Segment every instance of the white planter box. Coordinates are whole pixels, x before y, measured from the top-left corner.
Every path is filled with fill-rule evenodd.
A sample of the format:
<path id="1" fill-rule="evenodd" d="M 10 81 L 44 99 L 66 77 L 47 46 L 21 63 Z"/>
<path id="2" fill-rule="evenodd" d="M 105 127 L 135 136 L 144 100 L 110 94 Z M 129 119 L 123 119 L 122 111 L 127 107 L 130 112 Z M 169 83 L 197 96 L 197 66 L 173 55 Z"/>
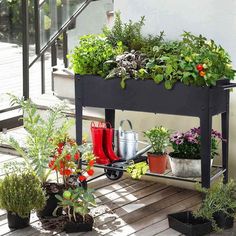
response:
<path id="1" fill-rule="evenodd" d="M 172 172 L 175 176 L 182 177 L 201 177 L 201 159 L 186 159 L 174 158 L 169 156 L 170 164 Z M 212 158 L 211 161 L 211 165 L 212 167 L 213 160 Z"/>
<path id="2" fill-rule="evenodd" d="M 74 81 L 74 75 L 71 73 L 66 72 L 59 70 L 54 72 L 53 73 L 54 89 L 54 93 L 57 97 L 62 98 L 71 99 L 69 100 L 74 100 L 75 96 Z"/>

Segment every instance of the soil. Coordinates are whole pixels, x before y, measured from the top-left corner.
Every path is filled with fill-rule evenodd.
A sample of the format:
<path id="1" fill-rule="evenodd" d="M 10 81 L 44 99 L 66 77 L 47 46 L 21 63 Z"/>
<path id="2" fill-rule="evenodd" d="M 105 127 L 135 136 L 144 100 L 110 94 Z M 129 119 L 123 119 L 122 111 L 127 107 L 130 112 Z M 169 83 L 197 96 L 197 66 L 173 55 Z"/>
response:
<path id="1" fill-rule="evenodd" d="M 65 189 L 63 184 L 53 183 L 49 183 L 47 182 L 43 184 L 43 188 L 46 192 L 48 194 L 55 194 L 62 193 L 64 189 Z"/>

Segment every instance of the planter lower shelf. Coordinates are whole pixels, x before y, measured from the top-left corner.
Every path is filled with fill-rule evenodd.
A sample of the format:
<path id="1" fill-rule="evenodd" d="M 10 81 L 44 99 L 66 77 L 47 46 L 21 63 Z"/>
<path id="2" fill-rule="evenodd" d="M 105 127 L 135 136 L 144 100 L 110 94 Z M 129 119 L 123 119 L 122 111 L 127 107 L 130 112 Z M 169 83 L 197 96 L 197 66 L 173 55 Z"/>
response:
<path id="1" fill-rule="evenodd" d="M 199 236 L 207 234 L 211 232 L 212 230 L 212 225 L 210 221 L 202 219 L 203 218 L 194 218 L 191 211 L 184 211 L 186 212 L 181 212 L 168 215 L 169 226 L 175 230 L 187 236 Z"/>

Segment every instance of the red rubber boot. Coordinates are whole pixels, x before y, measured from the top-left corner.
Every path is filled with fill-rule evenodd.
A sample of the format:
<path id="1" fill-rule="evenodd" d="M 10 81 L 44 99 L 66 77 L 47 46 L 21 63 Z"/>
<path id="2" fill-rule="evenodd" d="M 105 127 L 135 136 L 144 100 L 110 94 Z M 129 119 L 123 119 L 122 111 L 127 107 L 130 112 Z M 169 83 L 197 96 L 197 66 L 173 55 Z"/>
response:
<path id="1" fill-rule="evenodd" d="M 104 136 L 103 149 L 106 155 L 107 155 L 111 162 L 119 161 L 121 159 L 114 153 L 113 148 L 113 141 L 114 129 L 112 128 L 105 128 L 104 131 Z"/>
<path id="2" fill-rule="evenodd" d="M 104 128 L 94 127 L 91 126 L 91 133 L 93 145 L 93 154 L 97 157 L 96 159 L 96 163 L 99 164 L 104 165 L 108 165 L 110 164 L 110 160 L 108 158 L 105 154 L 103 150 L 103 144 Z"/>

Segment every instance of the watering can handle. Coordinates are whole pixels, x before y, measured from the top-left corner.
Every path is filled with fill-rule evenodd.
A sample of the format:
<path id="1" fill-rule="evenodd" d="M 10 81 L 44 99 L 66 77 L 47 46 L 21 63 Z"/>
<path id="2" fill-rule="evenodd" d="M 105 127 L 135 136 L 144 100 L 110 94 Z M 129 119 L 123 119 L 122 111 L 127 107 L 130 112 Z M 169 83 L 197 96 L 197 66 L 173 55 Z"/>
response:
<path id="1" fill-rule="evenodd" d="M 122 120 L 120 123 L 120 130 L 122 130 L 122 127 L 125 121 L 127 121 L 129 125 L 131 130 L 133 130 L 132 124 L 130 120 L 126 119 L 127 120 Z"/>

